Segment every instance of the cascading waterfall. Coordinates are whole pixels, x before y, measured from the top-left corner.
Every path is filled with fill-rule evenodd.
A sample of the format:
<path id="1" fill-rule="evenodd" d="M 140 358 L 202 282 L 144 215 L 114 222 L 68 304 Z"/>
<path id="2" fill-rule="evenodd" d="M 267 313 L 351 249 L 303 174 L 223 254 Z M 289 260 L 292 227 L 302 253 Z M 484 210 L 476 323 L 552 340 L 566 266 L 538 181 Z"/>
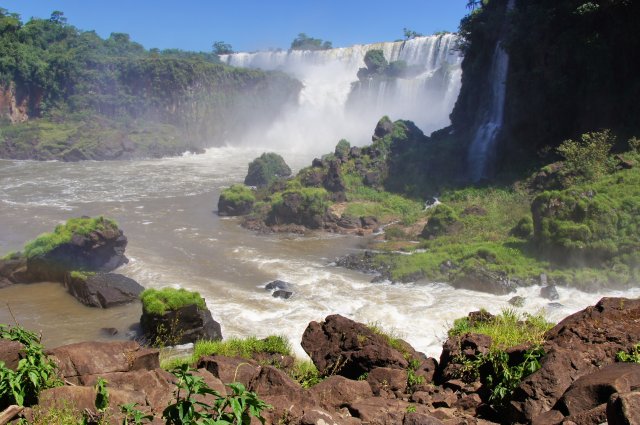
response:
<path id="1" fill-rule="evenodd" d="M 221 56 L 222 61 L 233 66 L 283 71 L 301 80 L 304 86 L 298 100 L 298 104 L 284 112 L 279 119 L 272 123 L 269 129 L 250 136 L 246 142 L 253 145 L 307 152 L 324 153 L 331 150 L 339 139 L 346 138 L 354 145 L 368 144 L 373 128 L 382 115 L 387 115 L 394 119 L 410 119 L 427 133 L 449 124 L 449 115 L 459 94 L 461 75 L 461 56 L 455 48 L 456 36 L 451 33 L 436 36 L 420 37 L 405 41 L 380 43 L 319 51 L 268 51 L 252 53 L 239 53 Z M 404 61 L 412 70 L 411 76 L 391 79 L 380 79 L 360 82 L 357 76 L 359 68 L 365 67 L 364 58 L 366 52 L 373 49 L 381 49 L 389 62 Z"/>
<path id="2" fill-rule="evenodd" d="M 478 127 L 469 149 L 468 160 L 470 175 L 473 182 L 477 182 L 484 178 L 488 177 L 488 171 L 494 155 L 496 141 L 503 124 L 507 80 L 509 65 L 509 57 L 502 44 L 502 40 L 498 40 L 493 56 L 490 72 L 491 86 L 489 108 L 486 112 L 482 122 Z M 516 0 L 509 0 L 507 4 L 507 11 L 512 10 Z"/>

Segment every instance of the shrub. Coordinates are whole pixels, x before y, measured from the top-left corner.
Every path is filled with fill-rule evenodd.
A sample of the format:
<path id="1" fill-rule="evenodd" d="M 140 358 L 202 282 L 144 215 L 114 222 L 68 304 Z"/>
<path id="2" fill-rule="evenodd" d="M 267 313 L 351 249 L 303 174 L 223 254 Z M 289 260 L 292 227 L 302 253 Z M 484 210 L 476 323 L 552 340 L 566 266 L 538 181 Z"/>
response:
<path id="1" fill-rule="evenodd" d="M 240 203 L 251 203 L 255 202 L 255 196 L 253 191 L 248 187 L 244 185 L 239 184 L 235 184 L 230 187 L 223 190 L 220 196 L 222 198 L 227 202 Z"/>
<path id="2" fill-rule="evenodd" d="M 388 66 L 388 62 L 384 56 L 384 52 L 380 49 L 373 49 L 366 52 L 364 58 L 364 62 L 368 69 L 371 74 L 382 73 L 386 70 Z"/>
<path id="3" fill-rule="evenodd" d="M 529 238 L 533 233 L 533 219 L 529 216 L 525 216 L 519 220 L 516 226 L 512 229 L 511 234 L 518 237 L 525 239 Z"/>
<path id="4" fill-rule="evenodd" d="M 615 163 L 608 154 L 615 142 L 615 137 L 611 135 L 610 130 L 604 130 L 599 132 L 586 133 L 582 135 L 580 141 L 575 141 L 570 139 L 565 141 L 557 148 L 557 152 L 564 158 L 564 166 L 562 173 L 564 178 L 565 184 L 572 184 L 580 182 L 588 182 L 593 181 L 602 176 L 611 172 L 615 169 Z"/>
<path id="5" fill-rule="evenodd" d="M 279 178 L 286 177 L 291 175 L 291 170 L 282 157 L 275 153 L 263 153 L 261 156 L 255 159 L 249 164 L 248 173 L 244 181 L 244 185 L 257 186 L 266 186 L 272 183 Z"/>
<path id="6" fill-rule="evenodd" d="M 452 208 L 444 204 L 440 204 L 435 208 L 423 230 L 421 236 L 425 238 L 430 238 L 440 236 L 446 234 L 451 225 L 453 225 L 458 219 L 457 215 Z"/>
<path id="7" fill-rule="evenodd" d="M 205 301 L 198 292 L 193 292 L 182 288 L 178 289 L 172 288 L 164 288 L 159 290 L 151 288 L 145 290 L 139 295 L 142 302 L 144 312 L 157 315 L 163 315 L 169 310 L 176 310 L 184 306 L 195 304 L 198 309 L 205 309 L 206 305 Z"/>
<path id="8" fill-rule="evenodd" d="M 50 251 L 63 244 L 70 242 L 74 234 L 86 236 L 95 231 L 104 231 L 108 229 L 117 229 L 117 222 L 100 216 L 95 218 L 76 218 L 70 219 L 64 224 L 58 225 L 52 233 L 44 233 L 26 244 L 24 248 L 24 253 L 27 258 L 45 254 Z"/>
<path id="9" fill-rule="evenodd" d="M 634 137 L 628 140 L 629 149 L 637 153 L 640 153 L 640 139 Z"/>
<path id="10" fill-rule="evenodd" d="M 292 369 L 288 373 L 290 377 L 299 383 L 303 388 L 307 389 L 312 387 L 320 383 L 323 379 L 320 374 L 315 365 L 310 361 L 296 361 Z"/>
<path id="11" fill-rule="evenodd" d="M 625 352 L 626 351 L 621 351 L 616 354 L 616 360 L 620 362 L 625 362 L 640 363 L 640 343 L 633 346 L 629 353 Z"/>
<path id="12" fill-rule="evenodd" d="M 348 157 L 351 146 L 349 142 L 345 139 L 341 139 L 338 143 L 335 148 L 335 156 L 342 159 L 347 159 Z"/>

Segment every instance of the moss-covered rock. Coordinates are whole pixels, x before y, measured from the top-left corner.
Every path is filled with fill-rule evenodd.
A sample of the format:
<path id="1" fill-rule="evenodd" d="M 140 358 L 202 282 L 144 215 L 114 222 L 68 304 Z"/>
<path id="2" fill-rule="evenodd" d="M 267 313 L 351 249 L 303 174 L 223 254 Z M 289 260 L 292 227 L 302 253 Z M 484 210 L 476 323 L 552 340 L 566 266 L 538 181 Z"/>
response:
<path id="1" fill-rule="evenodd" d="M 198 292 L 188 291 L 184 289 L 165 288 L 158 290 L 149 288 L 140 294 L 143 310 L 140 322 L 144 336 L 150 344 L 160 346 L 182 344 L 203 339 L 216 340 L 222 339 L 220 324 L 212 319 L 211 312 L 207 309 L 205 301 Z"/>
<path id="2" fill-rule="evenodd" d="M 282 157 L 275 153 L 263 153 L 261 156 L 255 159 L 249 164 L 248 173 L 244 181 L 244 185 L 257 186 L 266 186 L 272 183 L 279 178 L 287 177 L 291 175 L 291 170 Z"/>
<path id="3" fill-rule="evenodd" d="M 251 212 L 255 202 L 255 196 L 252 190 L 244 185 L 237 184 L 223 190 L 219 198 L 218 205 L 218 214 L 222 216 L 238 216 L 245 215 Z"/>

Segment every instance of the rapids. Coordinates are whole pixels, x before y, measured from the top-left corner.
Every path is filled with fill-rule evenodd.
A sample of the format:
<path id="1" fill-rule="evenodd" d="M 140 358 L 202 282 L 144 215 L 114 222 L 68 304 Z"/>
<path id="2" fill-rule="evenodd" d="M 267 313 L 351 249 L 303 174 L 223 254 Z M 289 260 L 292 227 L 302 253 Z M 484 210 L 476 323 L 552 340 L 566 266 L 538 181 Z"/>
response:
<path id="1" fill-rule="evenodd" d="M 482 306 L 495 313 L 508 306 L 510 296 L 499 296 L 464 290 L 455 290 L 443 283 L 419 282 L 410 284 L 370 283 L 371 276 L 333 266 L 334 257 L 361 250 L 365 239 L 320 233 L 312 236 L 257 235 L 240 227 L 237 218 L 219 218 L 214 212 L 221 188 L 243 180 L 248 162 L 260 154 L 262 150 L 226 147 L 209 149 L 205 154 L 153 160 L 66 163 L 0 160 L 0 256 L 20 248 L 24 243 L 70 217 L 104 215 L 117 220 L 129 240 L 126 254 L 131 262 L 117 271 L 148 287 L 179 286 L 198 291 L 205 297 L 215 319 L 221 323 L 224 336 L 265 336 L 273 333 L 286 335 L 301 356 L 300 338 L 309 321 L 322 319 L 328 314 L 339 313 L 363 322 L 374 322 L 402 336 L 418 349 L 432 355 L 439 355 L 447 327 L 458 317 Z M 92 309 L 81 305 L 58 285 L 44 283 L 0 289 L 0 323 L 13 323 L 13 317 L 24 326 L 42 332 L 44 343 L 51 347 L 80 340 L 109 338 L 99 332 L 104 326 L 119 329 L 118 338 L 126 338 L 130 327 L 139 320 L 140 306 L 135 304 L 110 310 Z M 591 294 L 560 287 L 558 305 L 538 297 L 539 287 L 521 288 L 517 293 L 527 298 L 523 311 L 536 312 L 543 308 L 550 319 L 556 321 L 595 302 L 604 295 L 640 296 L 640 290 Z M 295 295 L 288 300 L 274 299 L 262 286 L 276 278 L 295 284 Z M 280 151 L 294 170 L 308 164 L 311 158 Z"/>

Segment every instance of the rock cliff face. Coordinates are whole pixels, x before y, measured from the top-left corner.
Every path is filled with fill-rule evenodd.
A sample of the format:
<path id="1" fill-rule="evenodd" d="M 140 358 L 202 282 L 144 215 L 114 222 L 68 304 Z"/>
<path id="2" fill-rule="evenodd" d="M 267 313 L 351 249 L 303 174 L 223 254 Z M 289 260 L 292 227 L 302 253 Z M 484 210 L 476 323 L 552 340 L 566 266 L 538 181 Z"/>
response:
<path id="1" fill-rule="evenodd" d="M 640 114 L 640 107 L 637 101 L 640 91 L 635 70 L 640 59 L 640 39 L 634 26 L 640 17 L 640 6 L 637 2 L 623 1 L 532 0 L 515 2 L 514 9 L 507 13 L 507 0 L 493 0 L 461 22 L 461 35 L 465 37 L 462 86 L 458 100 L 451 116 L 452 126 L 463 143 L 470 143 L 489 99 L 491 60 L 504 23 L 507 28 L 503 45 L 509 56 L 509 68 L 507 77 L 504 122 L 497 141 L 497 171 L 520 162 L 531 163 L 544 146 L 555 147 L 563 141 L 586 132 L 609 128 L 618 136 L 621 143 L 640 132 L 640 126 L 635 118 Z"/>
<path id="2" fill-rule="evenodd" d="M 11 84 L 0 86 L 0 119 L 4 119 L 8 121 L 12 124 L 24 122 L 29 119 L 29 107 L 28 102 L 29 98 L 23 93 L 17 93 L 15 84 L 11 83 Z"/>

